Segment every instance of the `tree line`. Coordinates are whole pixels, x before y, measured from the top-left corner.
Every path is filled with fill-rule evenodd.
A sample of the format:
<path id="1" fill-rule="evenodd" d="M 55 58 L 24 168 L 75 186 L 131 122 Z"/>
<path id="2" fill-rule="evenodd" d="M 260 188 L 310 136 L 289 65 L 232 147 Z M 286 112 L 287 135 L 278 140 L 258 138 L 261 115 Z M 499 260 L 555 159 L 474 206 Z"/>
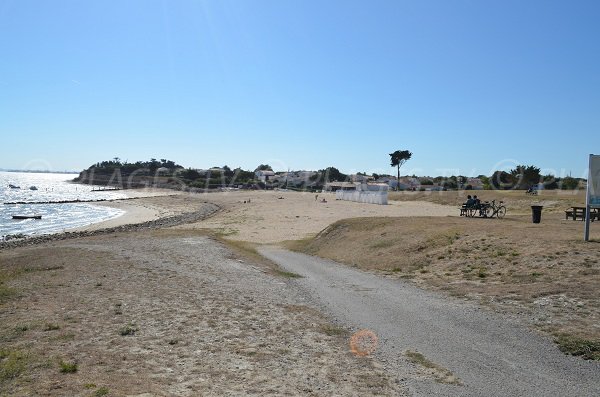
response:
<path id="1" fill-rule="evenodd" d="M 255 175 L 259 171 L 274 171 L 269 164 L 260 164 L 252 171 L 226 166 L 217 166 L 202 170 L 184 167 L 171 160 L 163 159 L 158 160 L 153 158 L 147 161 L 127 162 L 116 157 L 110 160 L 96 163 L 83 172 L 88 175 L 109 176 L 117 172 L 124 178 L 133 175 L 140 178 L 145 177 L 184 185 L 193 188 L 243 187 L 248 188 L 285 188 L 303 190 L 320 190 L 329 182 L 351 182 L 353 177 L 332 166 L 314 171 L 303 172 L 308 177 L 302 178 L 294 177 L 294 171 L 287 175 L 283 172 L 273 173 L 278 176 L 261 180 Z M 496 171 L 490 176 L 481 175 L 477 176 L 483 188 L 504 190 L 537 188 L 552 189 L 577 189 L 583 179 L 568 177 L 560 178 L 550 174 L 542 175 L 540 168 L 532 165 L 519 165 L 509 171 Z M 412 176 L 418 180 L 422 190 L 428 186 L 436 185 L 445 190 L 464 189 L 474 188 L 467 183 L 468 177 L 461 175 L 454 176 L 420 177 Z M 400 179 L 400 167 L 413 156 L 408 150 L 398 150 L 390 154 L 390 165 L 398 170 L 396 177 Z M 391 175 L 374 173 L 370 175 L 358 171 L 357 176 L 362 176 L 374 181 L 385 178 L 392 179 Z"/>

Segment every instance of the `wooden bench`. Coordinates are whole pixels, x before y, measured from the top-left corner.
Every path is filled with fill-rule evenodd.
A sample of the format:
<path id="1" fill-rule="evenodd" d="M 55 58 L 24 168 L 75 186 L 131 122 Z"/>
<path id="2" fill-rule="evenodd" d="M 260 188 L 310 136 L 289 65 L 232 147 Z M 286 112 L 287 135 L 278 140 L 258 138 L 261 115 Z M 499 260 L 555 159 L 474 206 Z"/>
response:
<path id="1" fill-rule="evenodd" d="M 470 216 L 472 212 L 478 210 L 478 208 L 476 205 L 468 206 L 464 204 L 460 207 L 460 216 Z"/>
<path id="2" fill-rule="evenodd" d="M 567 221 L 570 217 L 573 220 L 585 220 L 586 207 L 572 207 L 571 209 L 565 210 L 565 218 Z M 590 221 L 600 220 L 600 213 L 597 208 L 590 208 Z"/>

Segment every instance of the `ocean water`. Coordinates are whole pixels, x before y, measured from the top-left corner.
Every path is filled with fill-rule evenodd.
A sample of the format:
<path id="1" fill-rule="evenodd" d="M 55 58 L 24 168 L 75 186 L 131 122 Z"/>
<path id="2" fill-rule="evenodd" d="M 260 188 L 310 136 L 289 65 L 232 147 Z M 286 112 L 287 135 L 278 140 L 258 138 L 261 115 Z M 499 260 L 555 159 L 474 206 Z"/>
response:
<path id="1" fill-rule="evenodd" d="M 95 205 L 87 203 L 51 204 L 4 204 L 8 202 L 24 202 L 29 203 L 47 201 L 84 200 L 113 199 L 127 197 L 122 193 L 117 191 L 93 192 L 91 186 L 76 184 L 69 182 L 78 175 L 76 174 L 27 173 L 9 172 L 0 172 L 0 239 L 7 235 L 22 233 L 28 235 L 35 235 L 61 232 L 65 229 L 84 226 L 120 216 L 124 211 Z M 42 219 L 13 220 L 12 215 L 42 215 Z M 19 190 L 8 185 L 19 186 Z M 33 185 L 38 190 L 30 190 Z"/>

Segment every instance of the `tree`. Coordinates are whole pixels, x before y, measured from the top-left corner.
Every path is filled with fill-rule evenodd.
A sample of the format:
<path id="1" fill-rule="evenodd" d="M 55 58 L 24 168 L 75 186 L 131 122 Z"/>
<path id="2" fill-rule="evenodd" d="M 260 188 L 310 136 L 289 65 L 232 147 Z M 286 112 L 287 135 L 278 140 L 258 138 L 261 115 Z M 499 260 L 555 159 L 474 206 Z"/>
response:
<path id="1" fill-rule="evenodd" d="M 560 188 L 563 190 L 572 190 L 576 189 L 579 185 L 579 179 L 568 176 L 567 177 L 561 178 L 560 181 Z"/>
<path id="2" fill-rule="evenodd" d="M 199 172 L 196 170 L 189 168 L 181 172 L 181 177 L 190 181 L 193 181 L 197 179 L 201 176 Z"/>
<path id="3" fill-rule="evenodd" d="M 222 167 L 223 173 L 227 178 L 230 178 L 234 176 L 234 171 L 233 171 L 226 165 L 225 165 Z"/>
<path id="4" fill-rule="evenodd" d="M 526 189 L 531 187 L 540 183 L 541 179 L 540 168 L 534 166 L 518 165 L 516 168 L 510 171 L 511 177 L 515 189 Z"/>
<path id="5" fill-rule="evenodd" d="M 335 167 L 331 166 L 324 169 L 319 170 L 314 174 L 309 177 L 309 181 L 314 183 L 312 185 L 318 186 L 322 186 L 327 183 L 336 181 L 339 182 L 345 181 L 348 179 L 348 175 L 344 174 Z"/>
<path id="6" fill-rule="evenodd" d="M 401 151 L 397 150 L 394 152 L 389 154 L 391 158 L 391 167 L 397 167 L 397 175 L 398 181 L 397 190 L 399 189 L 400 183 L 400 167 L 408 160 L 412 157 L 412 153 L 407 150 Z"/>
<path id="7" fill-rule="evenodd" d="M 488 181 L 493 189 L 498 189 L 507 190 L 512 188 L 513 186 L 511 179 L 511 175 L 504 171 L 495 171 Z"/>
<path id="8" fill-rule="evenodd" d="M 550 174 L 546 174 L 548 175 L 543 176 L 543 181 L 544 189 L 552 190 L 557 189 L 559 188 L 557 179 L 554 175 Z"/>
<path id="9" fill-rule="evenodd" d="M 272 167 L 270 165 L 266 164 L 260 164 L 255 170 L 255 172 L 260 171 L 273 171 Z"/>

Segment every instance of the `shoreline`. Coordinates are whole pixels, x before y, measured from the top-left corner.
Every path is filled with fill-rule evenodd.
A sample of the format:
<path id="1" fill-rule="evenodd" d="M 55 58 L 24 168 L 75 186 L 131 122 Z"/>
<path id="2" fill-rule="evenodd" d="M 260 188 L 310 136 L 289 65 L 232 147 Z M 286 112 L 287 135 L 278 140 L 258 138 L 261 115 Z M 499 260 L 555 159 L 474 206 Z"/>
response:
<path id="1" fill-rule="evenodd" d="M 122 213 L 114 217 L 75 227 L 58 229 L 53 232 L 29 235 L 23 237 L 11 238 L 4 240 L 0 240 L 0 250 L 9 248 L 33 245 L 45 242 L 109 233 L 164 227 L 172 227 L 187 223 L 198 222 L 220 210 L 221 206 L 199 200 L 189 206 L 172 204 L 182 200 L 183 194 L 167 189 L 145 189 L 141 191 L 129 191 L 126 198 L 108 200 L 81 204 L 92 205 L 120 210 Z"/>
<path id="2" fill-rule="evenodd" d="M 101 222 L 102 226 L 97 223 L 90 225 L 91 227 L 76 228 L 69 231 L 33 236 L 22 238 L 0 241 L 0 251 L 16 248 L 36 245 L 56 241 L 109 234 L 124 232 L 138 231 L 163 228 L 167 228 L 189 223 L 198 222 L 210 217 L 222 209 L 218 205 L 210 203 L 205 203 L 205 207 L 197 211 L 175 215 L 134 223 L 117 222 L 121 223 L 110 227 L 106 224 L 112 221 Z M 120 217 L 113 219 L 119 219 Z"/>
<path id="3" fill-rule="evenodd" d="M 320 193 L 318 198 L 327 197 L 326 203 L 316 200 L 314 195 L 301 192 L 279 191 L 234 191 L 197 194 L 166 189 L 127 190 L 128 199 L 98 202 L 87 204 L 118 209 L 125 212 L 116 217 L 82 226 L 59 230 L 54 233 L 29 236 L 23 239 L 14 238 L 0 242 L 0 248 L 35 244 L 41 242 L 89 235 L 90 233 L 123 231 L 149 227 L 154 228 L 163 226 L 194 230 L 201 229 L 214 229 L 229 240 L 239 240 L 255 243 L 275 243 L 306 238 L 319 232 L 332 223 L 345 218 L 382 216 L 387 217 L 451 216 L 457 215 L 454 207 L 424 202 L 393 202 L 387 205 L 367 204 L 338 200 L 330 193 Z M 204 216 L 207 206 L 212 209 L 209 216 Z M 199 212 L 202 216 L 193 216 Z"/>

